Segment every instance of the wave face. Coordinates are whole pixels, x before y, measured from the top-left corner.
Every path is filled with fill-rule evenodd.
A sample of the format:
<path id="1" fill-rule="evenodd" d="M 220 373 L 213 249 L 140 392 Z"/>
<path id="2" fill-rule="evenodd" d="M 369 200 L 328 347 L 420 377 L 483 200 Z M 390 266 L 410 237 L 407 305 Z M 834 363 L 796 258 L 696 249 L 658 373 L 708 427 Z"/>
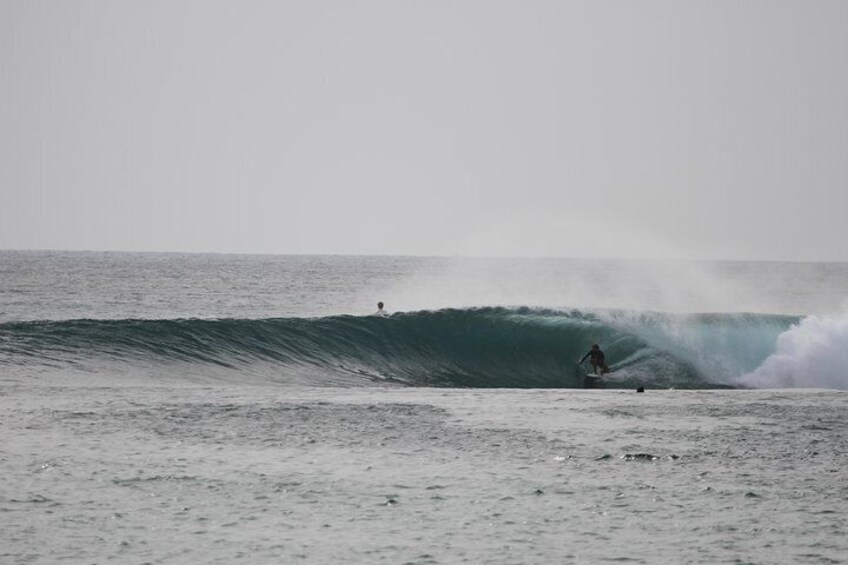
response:
<path id="1" fill-rule="evenodd" d="M 799 321 L 797 317 L 741 314 L 679 315 L 622 311 L 560 311 L 523 308 L 476 308 L 405 313 L 388 316 L 260 319 L 88 320 L 15 322 L 0 324 L 0 364 L 9 368 L 123 372 L 135 368 L 171 375 L 214 374 L 241 381 L 252 376 L 268 381 L 321 385 L 358 385 L 394 383 L 414 386 L 547 388 L 584 386 L 585 370 L 575 365 L 593 343 L 601 343 L 612 371 L 605 380 L 607 387 L 645 386 L 691 388 L 734 386 L 741 375 L 753 372 L 773 353 L 777 338 Z"/>

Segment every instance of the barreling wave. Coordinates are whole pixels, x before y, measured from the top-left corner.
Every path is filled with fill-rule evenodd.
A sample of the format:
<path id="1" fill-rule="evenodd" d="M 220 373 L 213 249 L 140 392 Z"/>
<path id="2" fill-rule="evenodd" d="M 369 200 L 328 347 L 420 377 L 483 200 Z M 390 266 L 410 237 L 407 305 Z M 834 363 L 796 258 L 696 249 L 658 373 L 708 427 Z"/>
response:
<path id="1" fill-rule="evenodd" d="M 337 316 L 321 318 L 28 321 L 0 324 L 0 364 L 7 367 L 94 371 L 140 368 L 174 375 L 222 373 L 230 379 L 259 378 L 265 381 L 306 383 L 315 385 L 393 383 L 414 386 L 547 388 L 584 386 L 585 370 L 575 364 L 594 342 L 603 345 L 612 372 L 604 379 L 607 387 L 653 386 L 657 387 L 702 388 L 733 386 L 773 354 L 778 336 L 799 322 L 798 317 L 745 314 L 676 315 L 647 312 L 613 311 L 562 311 L 521 308 L 479 308 L 401 313 L 386 317 Z"/>

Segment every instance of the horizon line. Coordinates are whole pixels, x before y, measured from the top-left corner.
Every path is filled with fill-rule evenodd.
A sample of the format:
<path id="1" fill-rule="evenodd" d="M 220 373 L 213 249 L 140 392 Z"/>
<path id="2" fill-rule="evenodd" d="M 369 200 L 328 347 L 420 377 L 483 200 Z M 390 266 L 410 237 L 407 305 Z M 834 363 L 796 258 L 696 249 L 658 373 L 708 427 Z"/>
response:
<path id="1" fill-rule="evenodd" d="M 131 250 L 86 248 L 82 249 L 42 248 L 0 248 L 0 252 L 35 253 L 69 253 L 92 254 L 96 253 L 113 254 L 186 255 L 232 255 L 255 256 L 300 257 L 362 257 L 385 258 L 456 259 L 530 260 L 616 261 L 621 262 L 671 262 L 716 263 L 813 263 L 846 264 L 848 260 L 828 259 L 724 258 L 658 257 L 579 256 L 556 255 L 552 254 L 540 255 L 476 254 L 400 253 L 375 253 L 361 252 L 353 253 L 331 252 L 210 251 L 162 250 Z"/>

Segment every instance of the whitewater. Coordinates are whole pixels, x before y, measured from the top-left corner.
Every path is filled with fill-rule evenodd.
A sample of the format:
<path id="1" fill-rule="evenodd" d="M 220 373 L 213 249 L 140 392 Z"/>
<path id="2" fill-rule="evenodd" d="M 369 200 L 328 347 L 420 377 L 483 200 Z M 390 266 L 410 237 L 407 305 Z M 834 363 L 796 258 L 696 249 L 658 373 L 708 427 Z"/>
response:
<path id="1" fill-rule="evenodd" d="M 827 263 L 654 262 L 581 260 L 27 252 L 0 251 L 0 472 L 0 563 L 291 563 L 598 563 L 841 563 L 848 552 L 847 511 L 848 264 Z M 602 345 L 612 371 L 601 381 L 589 378 L 577 362 L 594 342 Z M 378 299 L 387 302 L 389 316 L 373 316 Z"/>

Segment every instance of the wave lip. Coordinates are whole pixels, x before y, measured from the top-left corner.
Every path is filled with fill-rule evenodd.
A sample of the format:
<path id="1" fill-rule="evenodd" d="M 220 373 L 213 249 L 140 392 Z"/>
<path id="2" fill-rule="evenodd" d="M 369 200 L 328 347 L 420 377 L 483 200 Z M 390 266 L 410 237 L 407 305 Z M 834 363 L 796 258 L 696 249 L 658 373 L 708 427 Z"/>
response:
<path id="1" fill-rule="evenodd" d="M 201 373 L 212 368 L 235 379 L 249 375 L 277 382 L 347 385 L 389 383 L 416 386 L 545 388 L 583 386 L 585 371 L 575 365 L 592 343 L 601 343 L 613 371 L 605 379 L 605 386 L 623 388 L 639 386 L 698 388 L 733 385 L 741 375 L 756 369 L 773 351 L 776 338 L 798 320 L 792 317 L 741 314 L 677 315 L 646 312 L 561 310 L 493 307 L 400 313 L 387 317 L 334 316 L 321 318 L 32 321 L 0 324 L 0 364 L 12 367 L 50 367 L 62 370 L 97 370 L 133 367 L 152 371 L 176 367 Z"/>

